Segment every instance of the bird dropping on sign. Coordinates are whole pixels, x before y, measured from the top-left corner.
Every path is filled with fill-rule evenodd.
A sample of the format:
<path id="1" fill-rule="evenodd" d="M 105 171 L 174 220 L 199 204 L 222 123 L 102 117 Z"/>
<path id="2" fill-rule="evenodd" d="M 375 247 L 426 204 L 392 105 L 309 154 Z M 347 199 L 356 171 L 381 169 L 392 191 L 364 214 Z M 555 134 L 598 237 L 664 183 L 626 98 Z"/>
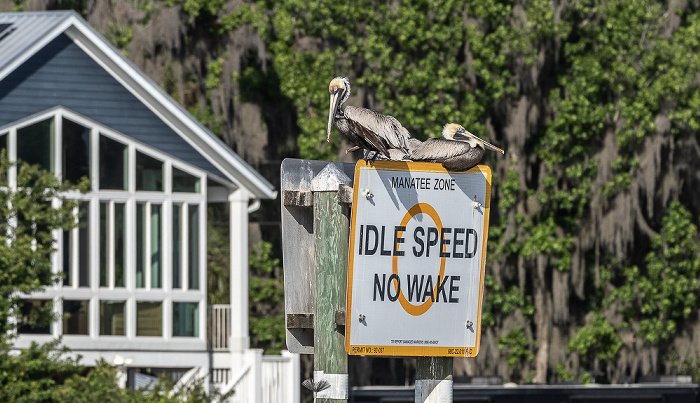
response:
<path id="1" fill-rule="evenodd" d="M 377 161 L 371 167 L 361 160 L 356 164 L 350 242 L 346 326 L 346 351 L 352 355 L 424 356 L 450 356 L 475 357 L 479 349 L 484 276 L 490 202 L 491 172 L 489 167 L 480 165 L 464 172 L 450 172 L 437 163 Z"/>

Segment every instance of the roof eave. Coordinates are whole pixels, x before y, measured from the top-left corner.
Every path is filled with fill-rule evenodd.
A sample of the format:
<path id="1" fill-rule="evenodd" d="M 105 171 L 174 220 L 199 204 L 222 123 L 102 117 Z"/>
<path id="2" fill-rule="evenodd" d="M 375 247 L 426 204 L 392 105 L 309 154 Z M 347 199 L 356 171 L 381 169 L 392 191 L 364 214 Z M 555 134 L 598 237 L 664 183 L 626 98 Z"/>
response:
<path id="1" fill-rule="evenodd" d="M 245 187 L 253 198 L 275 199 L 278 193 L 271 184 L 192 116 L 108 42 L 91 26 L 72 10 L 71 12 L 65 12 L 65 18 L 45 36 L 33 43 L 17 58 L 0 70 L 0 81 L 63 32 L 70 37 L 99 64 L 175 131 L 180 135 L 196 150 L 201 153 L 235 185 Z"/>

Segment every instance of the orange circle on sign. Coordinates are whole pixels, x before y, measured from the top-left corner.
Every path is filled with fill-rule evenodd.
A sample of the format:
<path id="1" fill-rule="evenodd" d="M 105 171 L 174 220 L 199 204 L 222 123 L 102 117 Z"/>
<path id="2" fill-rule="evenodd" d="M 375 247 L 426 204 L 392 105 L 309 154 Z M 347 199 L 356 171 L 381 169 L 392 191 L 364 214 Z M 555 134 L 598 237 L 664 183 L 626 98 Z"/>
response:
<path id="1" fill-rule="evenodd" d="M 433 207 L 426 203 L 418 203 L 409 209 L 401 222 L 400 226 L 404 226 L 416 215 L 422 213 L 426 214 L 431 217 L 437 226 L 438 234 L 442 229 L 442 224 L 439 216 L 437 212 Z M 399 295 L 399 300 L 404 310 L 411 315 L 415 316 L 419 316 L 425 313 L 433 305 L 433 299 L 428 299 L 419 305 L 415 305 L 408 301 L 402 291 Z M 446 258 L 442 256 L 440 264 L 439 278 L 444 278 Z M 392 261 L 392 272 L 398 276 L 398 256 L 393 256 Z M 398 292 L 398 279 L 393 280 L 395 290 Z M 436 296 L 438 284 L 437 283 L 432 293 Z M 402 231 L 396 235 L 399 236 L 404 232 Z M 442 253 L 442 244 L 441 251 Z"/>

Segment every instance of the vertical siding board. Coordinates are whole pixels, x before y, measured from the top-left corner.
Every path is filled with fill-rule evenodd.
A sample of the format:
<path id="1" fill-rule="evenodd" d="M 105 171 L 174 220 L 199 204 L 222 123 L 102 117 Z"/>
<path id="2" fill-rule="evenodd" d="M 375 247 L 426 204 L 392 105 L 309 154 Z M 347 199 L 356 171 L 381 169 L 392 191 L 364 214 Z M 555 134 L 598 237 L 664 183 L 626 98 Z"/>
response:
<path id="1" fill-rule="evenodd" d="M 0 82 L 0 126 L 22 119 L 28 116 L 60 105 L 104 125 L 213 174 L 222 177 L 226 177 L 202 155 L 193 148 L 109 74 L 66 35 L 62 34 L 55 39 Z"/>

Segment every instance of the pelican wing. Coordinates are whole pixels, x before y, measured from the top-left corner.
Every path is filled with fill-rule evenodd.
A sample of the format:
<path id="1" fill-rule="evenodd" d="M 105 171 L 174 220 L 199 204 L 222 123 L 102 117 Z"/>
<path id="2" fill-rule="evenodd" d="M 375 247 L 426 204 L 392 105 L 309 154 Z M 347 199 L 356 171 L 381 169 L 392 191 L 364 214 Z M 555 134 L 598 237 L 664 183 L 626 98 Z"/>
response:
<path id="1" fill-rule="evenodd" d="M 436 138 L 429 138 L 421 144 L 416 146 L 409 154 L 409 158 L 414 161 L 441 161 L 465 154 L 471 150 L 471 146 L 467 142 L 449 140 Z"/>
<path id="2" fill-rule="evenodd" d="M 375 136 L 383 141 L 390 148 L 398 149 L 404 151 L 408 150 L 407 140 L 411 136 L 403 127 L 399 121 L 391 116 L 385 115 L 369 109 L 351 106 L 347 106 L 344 111 L 346 118 L 350 121 L 355 123 L 354 127 L 358 133 L 362 133 L 368 139 L 372 139 L 372 143 L 376 141 Z"/>

